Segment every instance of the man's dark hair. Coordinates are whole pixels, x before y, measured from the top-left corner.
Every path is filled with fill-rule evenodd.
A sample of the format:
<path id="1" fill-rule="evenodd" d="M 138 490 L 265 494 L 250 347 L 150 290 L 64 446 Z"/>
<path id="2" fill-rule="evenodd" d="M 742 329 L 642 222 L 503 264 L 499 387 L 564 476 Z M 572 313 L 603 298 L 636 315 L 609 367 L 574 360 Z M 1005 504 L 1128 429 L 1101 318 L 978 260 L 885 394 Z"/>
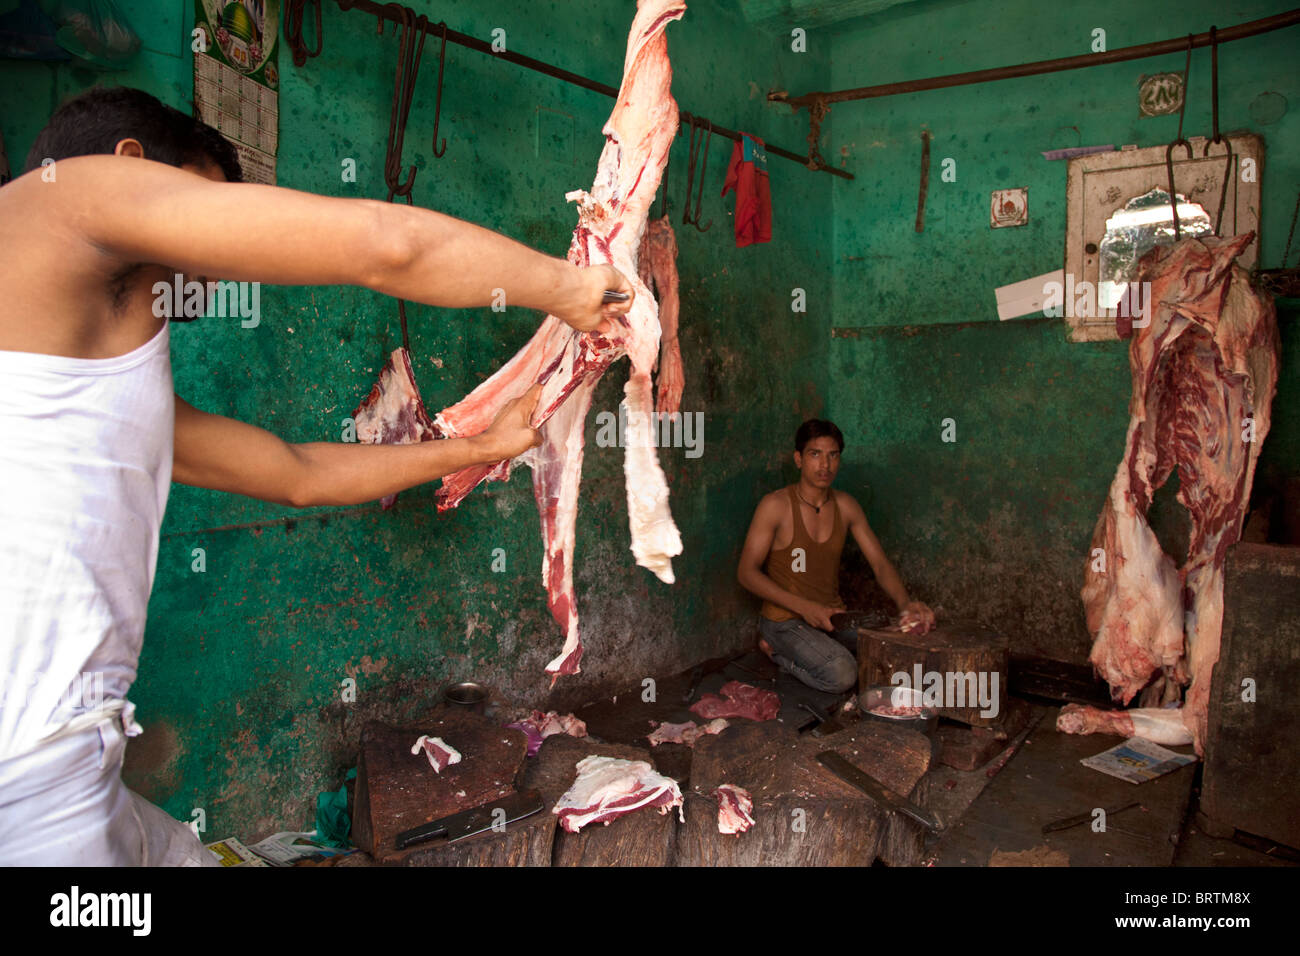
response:
<path id="1" fill-rule="evenodd" d="M 127 87 L 95 87 L 63 103 L 37 137 L 27 157 L 24 173 L 39 168 L 44 159 L 59 160 L 83 155 L 112 154 L 120 140 L 132 138 L 141 142 L 146 158 L 177 167 L 211 162 L 220 168 L 229 182 L 242 182 L 242 171 L 236 150 L 217 130 L 164 104 L 147 92 Z"/>
<path id="2" fill-rule="evenodd" d="M 845 443 L 841 430 L 833 423 L 827 420 L 815 419 L 809 419 L 802 424 L 796 432 L 795 441 L 795 450 L 802 453 L 805 447 L 811 440 L 822 437 L 829 437 L 835 439 L 842 453 Z"/>

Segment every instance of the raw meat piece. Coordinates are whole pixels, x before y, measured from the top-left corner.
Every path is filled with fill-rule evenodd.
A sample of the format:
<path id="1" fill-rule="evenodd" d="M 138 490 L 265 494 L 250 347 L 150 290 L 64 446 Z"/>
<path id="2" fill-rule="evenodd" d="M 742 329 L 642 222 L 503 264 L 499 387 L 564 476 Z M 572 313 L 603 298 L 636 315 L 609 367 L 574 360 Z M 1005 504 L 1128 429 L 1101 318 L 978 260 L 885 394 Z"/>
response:
<path id="1" fill-rule="evenodd" d="M 585 825 L 597 822 L 607 824 L 617 817 L 647 806 L 657 807 L 662 815 L 675 806 L 679 808 L 679 817 L 684 820 L 682 795 L 676 781 L 656 773 L 648 762 L 591 755 L 576 764 L 577 776 L 574 783 L 555 805 L 552 812 L 558 815 L 560 826 L 569 832 L 577 832 Z"/>
<path id="2" fill-rule="evenodd" d="M 677 743 L 692 747 L 701 736 L 718 734 L 730 725 L 727 720 L 719 718 L 701 726 L 692 721 L 681 723 L 660 723 L 652 733 L 646 736 L 653 747 L 666 743 Z"/>
<path id="3" fill-rule="evenodd" d="M 638 564 L 653 571 L 665 584 L 674 582 L 670 559 L 681 552 L 681 539 L 668 507 L 668 489 L 654 450 L 650 376 L 659 347 L 660 331 L 656 303 L 638 276 L 636 258 L 651 201 L 657 189 L 678 124 L 677 106 L 670 93 L 671 71 L 664 32 L 668 23 L 681 18 L 686 8 L 682 0 L 640 0 L 627 45 L 623 79 L 616 104 L 603 130 L 606 139 L 591 192 L 571 191 L 565 198 L 578 201 L 579 219 L 567 257 L 577 265 L 613 264 L 632 284 L 636 294 L 629 312 L 600 331 L 581 334 L 549 315 L 529 343 L 504 366 L 461 401 L 436 415 L 435 424 L 440 437 L 469 437 L 485 430 L 503 405 L 525 393 L 535 382 L 544 385 L 532 423 L 542 432 L 542 444 L 518 457 L 532 469 L 544 543 L 543 576 L 550 611 L 565 633 L 564 649 L 545 668 L 554 676 L 578 673 L 582 651 L 572 577 L 577 502 L 583 457 L 584 425 L 597 382 L 612 362 L 626 354 L 631 360 L 632 371 L 625 388 L 627 423 L 624 464 L 632 550 Z M 509 477 L 511 461 L 466 469 L 444 478 L 438 494 L 440 511 L 455 507 L 479 482 Z"/>
<path id="4" fill-rule="evenodd" d="M 731 784 L 722 784 L 713 791 L 719 802 L 718 828 L 720 833 L 738 835 L 747 831 L 755 822 L 753 815 L 753 802 L 751 796 L 746 790 Z"/>
<path id="5" fill-rule="evenodd" d="M 584 737 L 588 735 L 585 723 L 571 714 L 561 716 L 554 711 L 544 713 L 538 710 L 533 710 L 531 716 L 506 726 L 523 731 L 528 738 L 527 757 L 535 756 L 545 738 L 558 733 L 562 733 L 575 737 Z"/>
<path id="6" fill-rule="evenodd" d="M 421 735 L 411 749 L 411 753 L 415 755 L 424 752 L 435 772 L 439 773 L 448 766 L 461 762 L 463 756 L 440 738 Z"/>
<path id="7" fill-rule="evenodd" d="M 353 413 L 358 441 L 376 444 L 406 444 L 431 440 L 438 436 L 422 402 L 414 377 L 409 352 L 402 346 L 392 352 L 371 391 Z M 387 510 L 395 502 L 396 493 L 381 498 L 382 509 Z"/>
<path id="8" fill-rule="evenodd" d="M 1232 261 L 1254 238 L 1248 234 L 1228 239 L 1196 238 L 1153 250 L 1142 261 L 1142 279 L 1151 283 L 1146 327 L 1135 328 L 1130 353 L 1133 386 L 1126 449 L 1094 533 L 1082 593 L 1089 632 L 1095 637 L 1090 659 L 1117 699 L 1127 704 L 1142 690 L 1144 704 L 1177 701 L 1181 686 L 1189 684 L 1180 718 L 1203 754 L 1212 668 L 1218 657 L 1223 613 L 1223 565 L 1227 547 L 1238 540 L 1245 516 L 1257 458 L 1270 424 L 1270 407 L 1277 380 L 1279 342 L 1274 306 L 1254 293 L 1245 272 Z M 1181 570 L 1162 551 L 1145 518 L 1154 493 L 1176 468 L 1181 482 L 1177 498 L 1189 511 L 1192 526 L 1187 558 Z M 1105 570 L 1094 569 L 1096 548 L 1104 552 Z M 1253 425 L 1254 441 L 1246 441 L 1247 420 Z"/>
<path id="9" fill-rule="evenodd" d="M 743 717 L 758 721 L 772 720 L 780 709 L 780 699 L 775 692 L 762 690 L 737 681 L 730 681 L 720 689 L 722 696 L 707 693 L 689 708 L 694 714 L 707 719 L 722 717 Z"/>
<path id="10" fill-rule="evenodd" d="M 680 401 L 684 385 L 684 372 L 678 337 L 679 301 L 679 282 L 676 264 L 678 249 L 669 218 L 666 214 L 662 219 L 650 221 L 643 237 L 638 260 L 638 267 L 642 282 L 649 288 L 652 282 L 658 296 L 659 316 L 661 328 L 661 345 L 658 366 L 658 388 L 655 408 L 657 412 L 671 415 L 680 412 Z"/>
<path id="11" fill-rule="evenodd" d="M 1164 745 L 1185 745 L 1193 742 L 1192 734 L 1183 722 L 1183 711 L 1178 708 L 1140 708 L 1108 711 L 1078 704 L 1067 704 L 1058 715 L 1056 729 L 1062 733 L 1077 734 L 1108 733 L 1128 738 L 1138 736 Z"/>

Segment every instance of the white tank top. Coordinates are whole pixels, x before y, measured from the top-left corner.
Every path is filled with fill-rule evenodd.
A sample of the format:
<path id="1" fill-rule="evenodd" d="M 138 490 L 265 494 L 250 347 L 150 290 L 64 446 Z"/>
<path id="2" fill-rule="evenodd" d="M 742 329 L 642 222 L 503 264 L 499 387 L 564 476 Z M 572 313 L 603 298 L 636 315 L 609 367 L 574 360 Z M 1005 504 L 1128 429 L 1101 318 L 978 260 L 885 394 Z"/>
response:
<path id="1" fill-rule="evenodd" d="M 172 470 L 174 403 L 167 324 L 150 341 L 125 355 L 106 359 L 84 359 L 0 350 L 0 680 L 0 761 L 25 753 L 81 715 L 80 725 L 98 711 L 120 708 L 135 678 Z"/>

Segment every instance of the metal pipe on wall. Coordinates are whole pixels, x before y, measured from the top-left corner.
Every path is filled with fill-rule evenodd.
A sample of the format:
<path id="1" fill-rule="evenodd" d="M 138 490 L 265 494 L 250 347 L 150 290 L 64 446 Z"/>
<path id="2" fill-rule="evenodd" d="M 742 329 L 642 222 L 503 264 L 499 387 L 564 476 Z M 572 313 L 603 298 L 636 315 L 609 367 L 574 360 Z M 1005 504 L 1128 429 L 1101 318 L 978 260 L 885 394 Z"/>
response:
<path id="1" fill-rule="evenodd" d="M 509 51 L 494 51 L 489 42 L 451 29 L 442 23 L 430 23 L 425 28 L 426 32 L 437 32 L 440 39 L 445 28 L 446 42 L 455 43 L 592 91 L 616 98 L 618 89 L 530 57 Z M 374 2 L 370 0 L 335 0 L 342 11 L 355 10 L 376 17 L 381 21 L 402 22 L 399 4 Z M 766 153 L 795 161 L 806 167 L 851 180 L 854 174 L 827 165 L 814 155 L 812 159 L 785 149 L 764 143 Z M 706 118 L 684 111 L 678 111 L 683 124 L 691 123 L 712 128 L 713 133 L 740 142 L 740 132 L 712 123 Z M 303 50 L 294 43 L 295 36 L 290 34 L 290 45 L 296 63 L 301 55 L 318 55 L 324 41 L 318 40 L 317 51 Z M 302 23 L 301 7 L 307 0 L 290 0 L 290 7 L 298 10 L 295 22 Z"/>
<path id="2" fill-rule="evenodd" d="M 1051 73 L 1186 51 L 1189 39 L 1185 35 L 1177 38 L 1096 53 L 1004 67 L 979 70 L 945 76 L 864 87 L 835 92 L 816 92 L 793 97 L 782 94 L 769 94 L 769 101 L 785 102 L 796 109 L 826 104 L 982 83 L 1004 79 Z M 1300 7 L 1284 13 L 1243 24 L 1216 32 L 1213 40 L 1219 44 L 1258 35 L 1300 23 Z M 1211 33 L 1195 34 L 1191 39 L 1192 47 L 1211 46 Z"/>

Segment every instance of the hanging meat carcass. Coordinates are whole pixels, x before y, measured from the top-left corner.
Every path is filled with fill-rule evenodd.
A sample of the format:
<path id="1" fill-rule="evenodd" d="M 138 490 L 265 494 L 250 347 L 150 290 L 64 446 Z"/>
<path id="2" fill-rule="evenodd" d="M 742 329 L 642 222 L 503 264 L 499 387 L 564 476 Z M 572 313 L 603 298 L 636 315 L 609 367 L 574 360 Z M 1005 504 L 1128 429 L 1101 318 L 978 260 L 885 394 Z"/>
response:
<path id="1" fill-rule="evenodd" d="M 1093 645 L 1090 659 L 1117 699 L 1126 705 L 1142 690 L 1144 703 L 1171 703 L 1189 683 L 1181 710 L 1142 709 L 1141 718 L 1182 724 L 1200 754 L 1204 751 L 1211 673 L 1218 658 L 1223 614 L 1223 572 L 1226 549 L 1238 540 L 1246 514 L 1256 461 L 1270 425 L 1270 410 L 1278 373 L 1279 341 L 1273 300 L 1256 295 L 1235 258 L 1254 238 L 1248 234 L 1229 239 L 1195 238 L 1152 250 L 1142 262 L 1142 279 L 1150 283 L 1145 327 L 1135 321 L 1130 353 L 1133 388 L 1126 449 L 1094 533 L 1082 594 Z M 1176 468 L 1181 486 L 1176 499 L 1190 512 L 1191 530 L 1187 559 L 1181 569 L 1163 552 L 1145 517 L 1155 492 Z M 1058 730 L 1088 732 L 1118 725 L 1076 706 L 1059 718 Z M 1179 730 L 1172 726 L 1161 732 L 1172 742 Z"/>
<path id="2" fill-rule="evenodd" d="M 651 375 L 660 346 L 660 328 L 655 301 L 639 278 L 636 259 L 651 203 L 656 192 L 678 124 L 677 106 L 670 93 L 671 71 L 664 32 L 668 23 L 681 18 L 687 9 L 681 0 L 640 0 L 627 45 L 623 78 L 616 105 L 603 129 L 606 140 L 591 192 L 575 191 L 565 197 L 578 203 L 579 220 L 567 257 L 580 266 L 611 264 L 632 282 L 636 295 L 629 311 L 604 331 L 580 333 L 550 315 L 522 351 L 460 402 L 438 413 L 433 424 L 441 437 L 466 437 L 485 431 L 501 408 L 539 382 L 544 386 L 532 422 L 542 432 L 542 444 L 517 458 L 531 467 L 544 540 L 543 578 L 551 612 L 566 634 L 563 650 L 545 668 L 552 675 L 577 673 L 582 652 L 572 578 L 578 492 L 583 458 L 584 426 L 597 382 L 612 362 L 626 354 L 632 365 L 623 400 L 626 407 L 625 474 L 632 551 L 638 564 L 653 571 L 665 584 L 674 582 L 670 558 L 681 553 L 681 538 L 669 512 L 667 483 L 655 453 Z M 471 467 L 444 478 L 437 497 L 440 511 L 455 507 L 481 481 L 506 479 L 513 463 Z"/>
<path id="3" fill-rule="evenodd" d="M 650 222 L 646 228 L 638 259 L 638 266 L 642 282 L 649 288 L 652 283 L 658 296 L 659 318 L 661 329 L 661 347 L 658 365 L 656 411 L 662 414 L 672 415 L 680 412 L 680 401 L 684 386 L 684 371 L 678 336 L 679 307 L 679 281 L 676 263 L 678 250 L 675 236 L 669 217 L 665 216 Z"/>

